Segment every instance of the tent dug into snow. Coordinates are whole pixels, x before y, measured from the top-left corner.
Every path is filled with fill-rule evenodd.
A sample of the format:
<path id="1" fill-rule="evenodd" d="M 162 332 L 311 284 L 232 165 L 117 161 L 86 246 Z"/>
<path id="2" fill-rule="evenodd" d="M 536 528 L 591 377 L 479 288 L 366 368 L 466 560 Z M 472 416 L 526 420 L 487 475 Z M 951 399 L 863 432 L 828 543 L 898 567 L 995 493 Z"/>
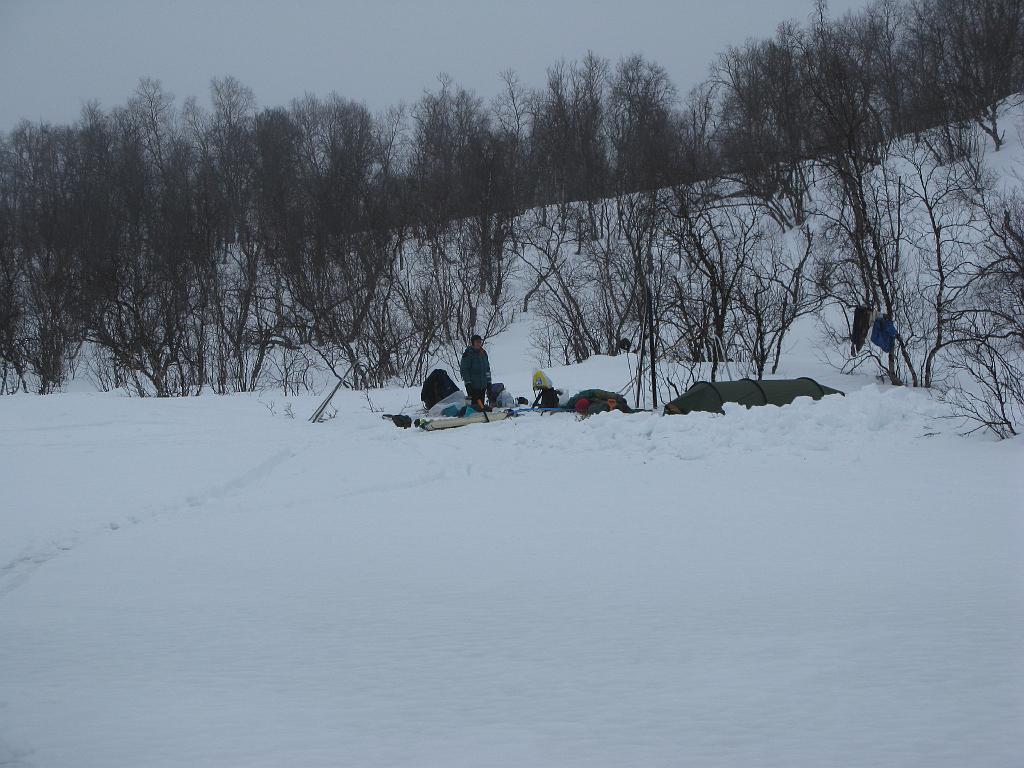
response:
<path id="1" fill-rule="evenodd" d="M 729 382 L 709 382 L 701 381 L 694 384 L 684 393 L 665 406 L 663 414 L 670 415 L 679 414 L 684 415 L 694 411 L 724 413 L 723 403 L 737 403 L 748 407 L 772 404 L 779 406 L 790 404 L 798 397 L 805 396 L 818 400 L 827 395 L 838 394 L 845 396 L 844 392 L 822 385 L 807 376 L 795 379 L 781 380 L 753 380 L 748 378 Z"/>

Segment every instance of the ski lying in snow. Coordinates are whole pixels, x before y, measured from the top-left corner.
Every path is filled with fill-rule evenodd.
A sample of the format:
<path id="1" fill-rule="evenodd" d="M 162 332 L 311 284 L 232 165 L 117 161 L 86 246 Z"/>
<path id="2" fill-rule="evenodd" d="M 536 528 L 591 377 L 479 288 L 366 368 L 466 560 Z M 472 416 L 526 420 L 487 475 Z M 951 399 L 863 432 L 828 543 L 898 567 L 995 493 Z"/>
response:
<path id="1" fill-rule="evenodd" d="M 504 411 L 495 411 L 487 413 L 475 413 L 469 416 L 461 417 L 426 419 L 418 419 L 415 423 L 419 428 L 429 431 L 459 427 L 479 423 L 488 423 L 502 420 L 517 415 L 510 410 Z"/>

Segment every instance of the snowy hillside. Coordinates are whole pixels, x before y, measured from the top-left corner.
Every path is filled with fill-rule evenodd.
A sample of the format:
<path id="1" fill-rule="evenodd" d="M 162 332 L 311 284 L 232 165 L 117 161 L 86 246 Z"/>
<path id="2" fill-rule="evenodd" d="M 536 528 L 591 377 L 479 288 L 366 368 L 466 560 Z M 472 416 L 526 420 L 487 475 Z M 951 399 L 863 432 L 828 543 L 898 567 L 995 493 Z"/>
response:
<path id="1" fill-rule="evenodd" d="M 957 425 L 928 394 L 833 374 L 813 364 L 813 352 L 793 358 L 798 369 L 847 390 L 849 396 L 712 415 L 539 415 L 436 433 L 398 430 L 370 409 L 409 410 L 419 391 L 339 392 L 336 418 L 314 426 L 305 421 L 319 398 L 243 395 L 155 400 L 91 393 L 0 397 L 0 476 L 6 493 L 0 525 L 0 764 L 14 766 L 729 766 L 1015 766 L 1024 752 L 1022 511 L 1024 443 L 957 436 Z M 531 362 L 521 324 L 490 346 L 496 377 L 525 395 Z M 630 377 L 625 355 L 551 371 L 559 387 L 619 387 Z"/>

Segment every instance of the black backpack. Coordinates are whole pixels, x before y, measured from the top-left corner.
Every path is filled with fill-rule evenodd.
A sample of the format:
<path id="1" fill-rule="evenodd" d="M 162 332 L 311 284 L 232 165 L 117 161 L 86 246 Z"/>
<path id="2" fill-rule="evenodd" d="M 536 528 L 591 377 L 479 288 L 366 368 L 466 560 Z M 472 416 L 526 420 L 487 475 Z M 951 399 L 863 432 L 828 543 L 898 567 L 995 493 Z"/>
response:
<path id="1" fill-rule="evenodd" d="M 545 388 L 540 391 L 534 402 L 534 408 L 539 404 L 541 408 L 560 408 L 559 397 L 560 391 L 553 388 Z"/>
<path id="2" fill-rule="evenodd" d="M 421 399 L 426 409 L 430 409 L 436 404 L 458 390 L 458 388 L 444 369 L 436 369 L 428 375 L 421 389 Z"/>

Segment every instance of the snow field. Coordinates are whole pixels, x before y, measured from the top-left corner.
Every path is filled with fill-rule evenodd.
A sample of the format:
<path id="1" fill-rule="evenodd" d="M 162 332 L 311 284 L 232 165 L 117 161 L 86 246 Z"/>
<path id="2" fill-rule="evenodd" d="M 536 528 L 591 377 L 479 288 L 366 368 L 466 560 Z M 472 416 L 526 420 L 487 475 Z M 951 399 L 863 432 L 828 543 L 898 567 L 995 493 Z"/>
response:
<path id="1" fill-rule="evenodd" d="M 8 491 L 0 536 L 0 763 L 35 766 L 303 765 L 516 766 L 798 766 L 1017 765 L 1024 746 L 1024 670 L 1020 648 L 1024 617 L 1021 445 L 956 436 L 941 407 L 921 393 L 846 380 L 849 397 L 691 417 L 604 414 L 579 423 L 572 415 L 537 416 L 434 433 L 398 430 L 369 411 L 362 393 L 338 393 L 338 418 L 317 426 L 303 422 L 318 398 L 289 398 L 297 418 L 283 416 L 285 399 L 264 395 L 149 402 L 101 394 L 0 399 L 0 482 Z M 555 373 L 558 386 L 615 386 L 618 361 L 603 359 Z M 417 391 L 371 392 L 374 406 L 397 412 Z"/>

